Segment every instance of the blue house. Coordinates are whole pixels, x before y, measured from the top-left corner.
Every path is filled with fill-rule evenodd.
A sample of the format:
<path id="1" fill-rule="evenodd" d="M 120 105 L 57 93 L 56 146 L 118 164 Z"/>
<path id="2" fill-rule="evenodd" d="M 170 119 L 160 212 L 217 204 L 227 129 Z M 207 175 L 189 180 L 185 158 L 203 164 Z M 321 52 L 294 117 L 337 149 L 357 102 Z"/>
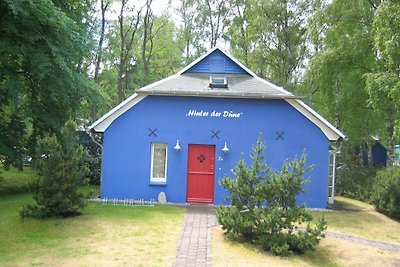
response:
<path id="1" fill-rule="evenodd" d="M 157 199 L 159 192 L 165 192 L 168 202 L 179 203 L 205 203 L 224 204 L 227 193 L 219 184 L 219 180 L 227 175 L 232 177 L 232 169 L 242 154 L 250 164 L 249 153 L 260 135 L 266 143 L 265 159 L 273 168 L 280 169 L 284 161 L 301 155 L 305 150 L 307 154 L 307 164 L 315 166 L 309 174 L 310 183 L 305 186 L 306 192 L 298 196 L 298 203 L 306 202 L 309 207 L 327 207 L 328 197 L 333 197 L 334 169 L 329 170 L 332 154 L 329 150 L 330 142 L 346 137 L 293 94 L 259 77 L 231 56 L 216 47 L 176 74 L 142 88 L 90 126 L 91 130 L 103 134 L 103 145 L 101 197 L 110 198 Z"/>

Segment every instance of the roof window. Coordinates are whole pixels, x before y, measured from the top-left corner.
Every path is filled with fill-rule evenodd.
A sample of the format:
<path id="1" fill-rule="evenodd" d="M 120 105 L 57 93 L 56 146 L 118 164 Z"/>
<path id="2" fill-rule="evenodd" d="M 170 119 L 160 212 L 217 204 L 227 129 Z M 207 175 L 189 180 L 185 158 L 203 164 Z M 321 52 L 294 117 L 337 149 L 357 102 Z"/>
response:
<path id="1" fill-rule="evenodd" d="M 227 80 L 226 76 L 210 76 L 210 87 L 213 88 L 228 88 Z"/>

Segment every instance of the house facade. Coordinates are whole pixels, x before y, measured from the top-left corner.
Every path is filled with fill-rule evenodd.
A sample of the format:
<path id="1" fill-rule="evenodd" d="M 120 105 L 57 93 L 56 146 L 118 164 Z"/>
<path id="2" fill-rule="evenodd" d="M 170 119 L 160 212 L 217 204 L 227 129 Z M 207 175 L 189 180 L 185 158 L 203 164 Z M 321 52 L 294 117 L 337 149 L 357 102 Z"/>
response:
<path id="1" fill-rule="evenodd" d="M 176 74 L 140 89 L 137 92 L 101 118 L 90 127 L 92 131 L 103 133 L 103 145 L 101 197 L 110 198 L 157 199 L 159 192 L 165 192 L 168 202 L 179 203 L 202 203 L 225 204 L 224 198 L 229 194 L 219 185 L 219 180 L 226 176 L 232 176 L 232 169 L 241 156 L 250 164 L 249 154 L 260 136 L 266 144 L 265 157 L 266 163 L 276 169 L 280 169 L 284 161 L 301 155 L 305 151 L 307 155 L 307 165 L 313 165 L 313 170 L 306 175 L 311 180 L 305 187 L 306 192 L 298 196 L 298 204 L 306 202 L 308 207 L 326 207 L 329 196 L 330 177 L 329 148 L 330 142 L 346 137 L 293 94 L 258 77 L 234 58 L 220 49 L 215 48 Z"/>

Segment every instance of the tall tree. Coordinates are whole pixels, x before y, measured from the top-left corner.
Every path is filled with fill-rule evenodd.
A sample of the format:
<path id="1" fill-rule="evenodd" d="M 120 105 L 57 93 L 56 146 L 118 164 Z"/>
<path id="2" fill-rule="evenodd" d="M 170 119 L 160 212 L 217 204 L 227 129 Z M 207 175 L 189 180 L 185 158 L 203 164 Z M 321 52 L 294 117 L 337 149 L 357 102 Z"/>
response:
<path id="1" fill-rule="evenodd" d="M 367 88 L 370 98 L 370 102 L 375 111 L 384 113 L 386 122 L 387 156 L 387 162 L 388 166 L 392 165 L 394 160 L 394 133 L 395 123 L 400 124 L 400 121 L 397 119 L 399 115 L 400 101 L 400 10 L 400 4 L 398 1 L 384 0 L 378 8 L 373 21 L 374 43 L 376 50 L 376 56 L 378 60 L 377 67 L 367 74 Z"/>
<path id="2" fill-rule="evenodd" d="M 105 37 L 106 23 L 106 13 L 111 3 L 111 0 L 100 0 L 100 13 L 101 15 L 100 22 L 99 37 L 95 59 L 95 65 L 94 78 L 97 82 L 99 76 L 100 66 L 102 62 L 104 37 Z"/>
<path id="3" fill-rule="evenodd" d="M 252 56 L 254 59 L 251 67 L 260 75 L 265 77 L 277 84 L 285 87 L 291 89 L 297 84 L 300 78 L 300 74 L 306 54 L 306 34 L 307 20 L 310 9 L 310 0 L 270 0 L 272 1 L 254 0 L 250 7 L 253 13 L 249 18 L 252 18 L 249 23 L 255 28 L 253 40 L 253 48 Z"/>
<path id="4" fill-rule="evenodd" d="M 252 33 L 250 29 L 251 27 L 250 22 L 252 13 L 249 1 L 243 0 L 233 0 L 231 9 L 232 11 L 232 18 L 231 24 L 228 31 L 231 49 L 234 55 L 243 60 L 244 64 L 249 67 L 249 54 L 251 51 L 252 42 L 251 37 Z"/>
<path id="5" fill-rule="evenodd" d="M 99 77 L 101 66 L 103 59 L 104 48 L 103 46 L 105 37 L 106 25 L 107 22 L 106 17 L 106 13 L 110 6 L 111 6 L 112 0 L 100 0 L 100 23 L 99 28 L 97 32 L 98 37 L 98 41 L 94 58 L 94 74 L 93 78 L 96 84 L 101 88 Z M 90 106 L 90 113 L 91 121 L 95 121 L 98 116 L 98 111 L 99 101 L 91 101 Z"/>
<path id="6" fill-rule="evenodd" d="M 136 9 L 128 4 L 129 0 L 122 0 L 121 5 L 118 16 L 118 21 L 119 47 L 119 53 L 117 66 L 118 72 L 118 93 L 117 91 L 118 99 L 118 103 L 122 102 L 125 97 L 125 91 L 127 90 L 128 86 L 127 82 L 129 73 L 129 69 L 132 65 L 132 51 L 134 48 L 134 44 L 135 38 L 138 33 L 140 22 L 142 8 Z M 128 15 L 127 13 L 132 13 Z"/>
<path id="7" fill-rule="evenodd" d="M 368 95 L 365 90 L 365 79 L 364 75 L 374 68 L 376 63 L 375 56 L 371 48 L 373 40 L 372 25 L 374 14 L 374 8 L 367 0 L 361 1 L 354 1 L 336 0 L 316 11 L 310 23 L 310 36 L 316 50 L 310 62 L 306 75 L 306 87 L 311 88 L 311 92 L 302 91 L 309 96 L 310 103 L 329 119 L 335 122 L 335 126 L 343 130 L 353 144 L 359 144 L 363 142 L 369 142 L 370 136 L 378 133 L 380 125 L 379 115 L 368 106 Z"/>
<path id="8" fill-rule="evenodd" d="M 197 22 L 204 30 L 203 34 L 205 39 L 205 41 L 209 43 L 209 47 L 212 48 L 216 46 L 218 41 L 223 38 L 226 33 L 226 29 L 228 21 L 230 14 L 230 2 L 223 0 L 201 0 L 199 8 L 199 15 L 197 18 Z"/>
<path id="9" fill-rule="evenodd" d="M 0 69 L 0 119 L 5 122 L 11 122 L 10 110 L 16 110 L 18 117 L 23 117 L 26 126 L 20 129 L 32 129 L 28 141 L 32 156 L 34 153 L 36 140 L 45 133 L 54 132 L 59 132 L 60 127 L 70 117 L 74 117 L 82 100 L 92 88 L 81 67 L 82 59 L 87 57 L 86 53 L 89 51 L 86 40 L 87 34 L 86 29 L 76 20 L 76 16 L 66 14 L 63 10 L 55 6 L 52 1 L 47 0 L 39 1 L 17 1 L 5 0 L 0 2 L 0 56 L 1 60 Z M 2 142 L 6 139 L 0 138 L 1 147 L 8 146 Z M 18 136 L 26 136 L 25 133 Z M 0 154 L 5 154 L 2 150 Z"/>
<path id="10" fill-rule="evenodd" d="M 198 2 L 193 0 L 182 0 L 180 6 L 177 10 L 177 13 L 181 20 L 181 26 L 179 26 L 177 33 L 178 44 L 180 48 L 184 58 L 184 63 L 187 65 L 197 57 L 205 50 L 204 45 L 202 42 L 201 31 L 196 25 L 195 19 L 197 15 L 198 9 Z"/>
<path id="11" fill-rule="evenodd" d="M 182 59 L 183 59 L 180 47 L 176 45 L 175 26 L 173 22 L 165 15 L 154 16 L 153 21 L 153 28 L 148 41 L 150 45 L 147 47 L 146 56 L 149 63 L 149 76 L 145 77 L 145 81 L 139 85 L 141 85 L 158 80 L 172 74 L 176 73 L 182 66 Z"/>
<path id="12" fill-rule="evenodd" d="M 155 40 L 159 34 L 163 32 L 163 28 L 166 27 L 169 22 L 168 17 L 164 16 L 155 17 L 152 7 L 152 0 L 147 0 L 145 5 L 145 9 L 143 17 L 142 30 L 142 40 L 141 59 L 143 66 L 143 86 L 154 80 L 151 76 L 150 71 L 152 61 L 157 49 L 161 49 L 161 47 L 155 47 Z M 164 41 L 173 41 L 167 39 Z"/>

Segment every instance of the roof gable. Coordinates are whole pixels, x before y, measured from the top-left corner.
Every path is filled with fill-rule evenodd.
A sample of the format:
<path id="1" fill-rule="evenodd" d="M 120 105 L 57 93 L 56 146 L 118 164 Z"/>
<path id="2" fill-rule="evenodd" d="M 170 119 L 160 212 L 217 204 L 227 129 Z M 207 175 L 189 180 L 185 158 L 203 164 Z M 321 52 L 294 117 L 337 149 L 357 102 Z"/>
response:
<path id="1" fill-rule="evenodd" d="M 137 91 L 138 94 L 153 95 L 169 95 L 192 96 L 215 97 L 252 98 L 259 98 L 263 99 L 268 98 L 278 99 L 291 98 L 300 98 L 280 87 L 275 85 L 259 77 L 233 57 L 217 47 L 215 47 L 207 53 L 196 60 L 176 74 L 160 81 L 142 88 Z M 227 85 L 221 90 L 217 90 L 210 85 L 210 76 L 215 75 L 223 75 L 227 80 Z"/>
<path id="2" fill-rule="evenodd" d="M 250 74 L 246 71 L 225 54 L 218 49 L 212 50 L 212 52 L 192 66 L 187 70 L 183 73 L 198 73 L 233 74 Z"/>
<path id="3" fill-rule="evenodd" d="M 278 86 L 271 83 L 259 77 L 253 72 L 243 65 L 233 57 L 216 47 L 210 51 L 196 60 L 176 74 L 139 89 L 136 94 L 133 95 L 120 104 L 91 125 L 89 129 L 99 132 L 104 132 L 112 122 L 125 112 L 144 99 L 148 95 L 170 95 L 204 97 L 245 98 L 268 99 L 283 99 L 310 120 L 321 129 L 330 141 L 334 141 L 343 138 L 347 137 L 316 112 L 291 93 Z M 227 75 L 229 90 L 212 90 L 209 87 L 209 76 L 214 73 Z"/>

